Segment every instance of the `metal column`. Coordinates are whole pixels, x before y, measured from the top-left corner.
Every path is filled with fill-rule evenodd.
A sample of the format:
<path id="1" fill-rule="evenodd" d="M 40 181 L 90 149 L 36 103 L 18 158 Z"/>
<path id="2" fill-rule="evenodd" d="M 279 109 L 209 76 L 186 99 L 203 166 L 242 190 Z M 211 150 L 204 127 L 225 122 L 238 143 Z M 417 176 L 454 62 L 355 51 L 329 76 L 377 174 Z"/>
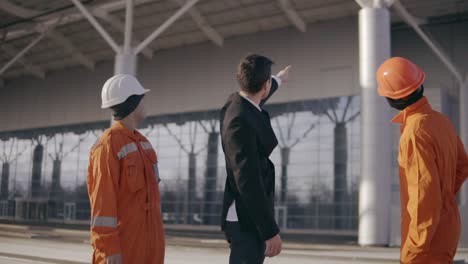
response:
<path id="1" fill-rule="evenodd" d="M 116 53 L 115 62 L 114 75 L 123 74 L 127 74 L 135 76 L 136 72 L 137 60 L 137 56 L 132 46 L 131 45 L 133 32 L 134 6 L 133 0 L 126 0 L 126 18 L 124 36 L 124 46 Z"/>
<path id="2" fill-rule="evenodd" d="M 361 175 L 359 205 L 359 244 L 365 246 L 381 246 L 388 245 L 390 240 L 390 219 L 392 172 L 392 129 L 390 121 L 392 117 L 390 109 L 384 99 L 378 96 L 377 91 L 376 73 L 379 66 L 390 57 L 390 15 L 387 8 L 378 6 L 375 1 L 374 6 L 364 6 L 359 13 L 359 33 L 360 79 L 362 97 L 361 102 Z"/>
<path id="3" fill-rule="evenodd" d="M 122 74 L 127 74 L 135 76 L 136 73 L 137 57 L 133 52 L 134 51 L 131 51 L 126 53 L 124 52 L 120 52 L 116 54 L 115 60 L 114 73 L 115 75 Z"/>

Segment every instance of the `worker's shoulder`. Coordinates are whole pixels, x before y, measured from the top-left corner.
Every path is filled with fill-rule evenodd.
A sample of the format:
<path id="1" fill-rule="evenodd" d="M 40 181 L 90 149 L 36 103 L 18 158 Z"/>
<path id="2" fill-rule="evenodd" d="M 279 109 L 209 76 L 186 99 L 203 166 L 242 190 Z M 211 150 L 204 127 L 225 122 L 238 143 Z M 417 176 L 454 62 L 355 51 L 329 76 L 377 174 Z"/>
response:
<path id="1" fill-rule="evenodd" d="M 223 123 L 225 126 L 233 122 L 237 122 L 241 120 L 241 119 L 245 119 L 245 114 L 246 116 L 245 110 L 240 102 L 236 101 L 230 101 L 222 108 L 221 112 L 221 116 L 220 118 Z"/>
<path id="2" fill-rule="evenodd" d="M 91 150 L 93 152 L 107 146 L 108 147 L 114 148 L 114 147 L 118 146 L 123 139 L 123 134 L 118 130 L 111 128 L 106 129 L 97 141 L 93 146 Z"/>
<path id="3" fill-rule="evenodd" d="M 235 111 L 229 114 L 226 114 L 222 120 L 223 124 L 223 129 L 231 129 L 235 127 L 249 127 L 248 116 L 247 114 L 241 111 Z"/>
<path id="4" fill-rule="evenodd" d="M 431 137 L 436 137 L 443 134 L 447 135 L 454 131 L 453 125 L 449 118 L 438 111 L 433 110 L 426 113 L 420 114 L 415 116 L 412 120 L 412 124 L 409 128 L 417 135 L 423 135 Z"/>

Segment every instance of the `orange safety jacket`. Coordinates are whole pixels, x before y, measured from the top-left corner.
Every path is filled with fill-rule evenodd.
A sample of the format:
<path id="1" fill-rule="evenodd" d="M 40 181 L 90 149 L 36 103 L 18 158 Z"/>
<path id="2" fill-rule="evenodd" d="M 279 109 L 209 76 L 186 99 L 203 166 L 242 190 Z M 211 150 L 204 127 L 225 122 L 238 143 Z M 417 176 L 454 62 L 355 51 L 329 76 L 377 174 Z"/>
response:
<path id="1" fill-rule="evenodd" d="M 401 210 L 402 219 L 401 226 L 401 263 L 408 264 L 441 264 L 452 263 L 457 247 L 461 231 L 461 221 L 456 196 L 463 183 L 468 176 L 468 158 L 462 143 L 449 119 L 432 109 L 426 97 L 422 97 L 419 101 L 403 110 L 392 121 L 401 124 L 401 135 L 399 151 Z"/>
<path id="2" fill-rule="evenodd" d="M 163 225 L 161 215 L 158 168 L 157 170 L 157 155 L 150 142 L 137 131 L 133 132 L 124 127 L 121 122 L 115 122 L 111 128 L 106 130 L 98 142 L 91 150 L 88 172 L 88 190 L 91 206 L 91 242 L 94 250 L 92 263 L 99 264 L 104 264 L 106 257 L 120 254 L 124 264 L 142 263 L 147 264 L 164 264 L 165 245 Z"/>

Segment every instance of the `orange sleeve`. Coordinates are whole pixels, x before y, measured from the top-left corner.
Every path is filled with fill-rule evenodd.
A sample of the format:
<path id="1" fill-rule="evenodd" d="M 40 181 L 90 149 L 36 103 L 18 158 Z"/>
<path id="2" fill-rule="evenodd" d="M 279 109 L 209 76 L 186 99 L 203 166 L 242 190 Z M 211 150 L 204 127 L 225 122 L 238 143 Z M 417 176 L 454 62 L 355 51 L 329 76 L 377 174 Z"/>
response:
<path id="1" fill-rule="evenodd" d="M 459 137 L 458 139 L 457 164 L 456 174 L 457 173 L 456 177 L 455 186 L 455 193 L 456 195 L 459 191 L 464 182 L 468 177 L 468 157 L 463 144 Z"/>
<path id="2" fill-rule="evenodd" d="M 428 136 L 417 133 L 409 146 L 411 149 L 406 170 L 408 185 L 409 200 L 407 208 L 410 216 L 410 223 L 404 223 L 409 225 L 407 244 L 402 250 L 402 258 L 409 263 L 429 263 L 428 254 L 429 248 L 439 223 L 442 206 L 442 199 L 438 172 L 435 161 L 436 155 L 432 142 Z"/>
<path id="3" fill-rule="evenodd" d="M 101 253 L 106 257 L 114 255 L 121 254 L 119 233 L 117 228 L 118 220 L 118 186 L 120 174 L 119 161 L 116 154 L 112 150 L 111 142 L 101 144 L 94 148 L 91 155 L 88 173 L 88 188 L 91 206 L 91 241 L 93 248 Z"/>

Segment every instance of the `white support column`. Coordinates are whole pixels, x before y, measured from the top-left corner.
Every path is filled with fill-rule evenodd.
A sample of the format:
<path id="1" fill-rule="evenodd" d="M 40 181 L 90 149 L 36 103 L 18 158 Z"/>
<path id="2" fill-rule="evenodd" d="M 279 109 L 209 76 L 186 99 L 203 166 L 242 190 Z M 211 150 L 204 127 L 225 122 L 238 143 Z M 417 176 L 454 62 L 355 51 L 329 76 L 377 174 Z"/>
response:
<path id="1" fill-rule="evenodd" d="M 379 66 L 390 57 L 390 15 L 388 9 L 384 7 L 366 6 L 359 13 L 359 53 L 360 59 L 360 83 L 362 88 L 361 109 L 361 174 L 359 208 L 359 244 L 363 246 L 381 246 L 388 245 L 390 241 L 390 216 L 391 200 L 392 168 L 392 140 L 391 113 L 390 108 L 383 98 L 378 96 L 377 91 L 376 73 Z M 366 4 L 366 1 L 358 1 L 362 4 Z"/>
<path id="2" fill-rule="evenodd" d="M 124 38 L 124 45 L 117 53 L 115 59 L 115 64 L 114 73 L 115 75 L 119 74 L 123 74 L 136 75 L 137 57 L 134 51 L 132 46 L 133 24 L 133 15 L 134 5 L 133 0 L 126 0 L 126 12 Z"/>
<path id="3" fill-rule="evenodd" d="M 133 21 L 134 5 L 133 0 L 127 0 L 126 7 L 126 21 L 125 25 L 124 42 L 124 53 L 128 53 L 131 52 L 132 47 L 131 47 L 133 36 L 132 38 L 133 32 Z"/>
<path id="4" fill-rule="evenodd" d="M 468 75 L 467 75 L 464 82 L 460 86 L 460 102 L 459 100 L 460 108 L 460 126 L 461 138 L 464 143 L 466 149 L 468 152 Z M 468 247 L 468 181 L 465 182 L 460 192 L 460 208 L 462 223 L 462 232 L 460 242 L 460 247 Z"/>
<path id="5" fill-rule="evenodd" d="M 137 68 L 137 57 L 133 51 L 126 53 L 122 51 L 116 54 L 115 61 L 114 73 L 115 75 L 120 74 L 126 74 L 133 75 L 135 76 L 137 71 L 136 66 Z"/>

